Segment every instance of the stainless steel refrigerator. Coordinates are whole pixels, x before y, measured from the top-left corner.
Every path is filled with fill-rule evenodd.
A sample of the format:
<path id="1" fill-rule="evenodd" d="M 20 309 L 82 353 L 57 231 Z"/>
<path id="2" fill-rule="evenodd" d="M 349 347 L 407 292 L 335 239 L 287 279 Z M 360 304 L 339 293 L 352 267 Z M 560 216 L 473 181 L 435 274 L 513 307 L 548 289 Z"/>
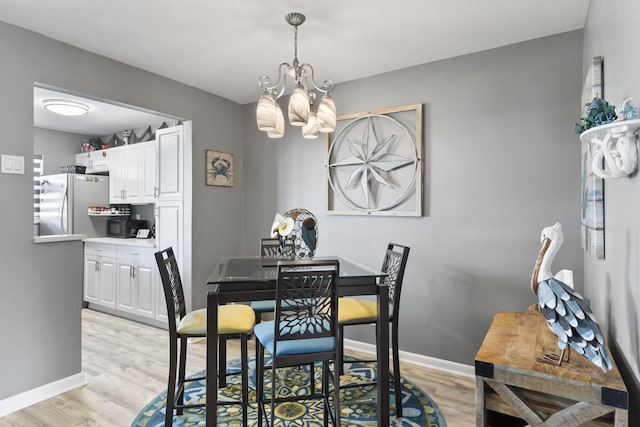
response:
<path id="1" fill-rule="evenodd" d="M 39 236 L 73 234 L 85 234 L 89 237 L 106 236 L 106 218 L 96 217 L 89 217 L 88 212 L 89 206 L 109 205 L 108 176 L 96 175 L 68 174 L 57 174 L 41 176 L 40 209 Z"/>

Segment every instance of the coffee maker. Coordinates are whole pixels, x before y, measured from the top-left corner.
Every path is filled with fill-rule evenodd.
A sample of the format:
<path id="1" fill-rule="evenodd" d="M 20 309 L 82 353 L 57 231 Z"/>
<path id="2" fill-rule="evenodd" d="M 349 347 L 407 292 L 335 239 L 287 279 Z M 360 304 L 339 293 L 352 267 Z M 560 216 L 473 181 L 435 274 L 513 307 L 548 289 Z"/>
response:
<path id="1" fill-rule="evenodd" d="M 138 230 L 143 229 L 148 229 L 148 220 L 132 219 L 130 221 L 130 232 L 129 237 L 134 238 L 137 236 Z"/>

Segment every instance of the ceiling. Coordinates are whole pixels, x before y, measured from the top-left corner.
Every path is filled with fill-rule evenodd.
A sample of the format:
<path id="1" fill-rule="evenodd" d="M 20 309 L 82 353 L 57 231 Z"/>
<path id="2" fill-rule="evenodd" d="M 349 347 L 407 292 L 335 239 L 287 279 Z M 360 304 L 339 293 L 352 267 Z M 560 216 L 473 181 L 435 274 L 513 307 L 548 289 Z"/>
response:
<path id="1" fill-rule="evenodd" d="M 41 128 L 80 134 L 87 136 L 104 136 L 124 130 L 138 129 L 153 125 L 175 120 L 175 118 L 144 111 L 127 106 L 123 106 L 45 88 L 34 87 L 34 126 Z M 44 109 L 43 102 L 49 99 L 60 99 L 76 101 L 89 106 L 89 113 L 81 116 L 62 116 Z"/>
<path id="2" fill-rule="evenodd" d="M 284 15 L 293 11 L 305 13 L 308 20 L 298 28 L 298 58 L 313 65 L 317 81 L 331 79 L 338 83 L 416 65 L 568 31 L 583 28 L 590 0 L 403 0 L 399 1 L 377 0 L 322 1 L 300 0 L 248 0 L 236 1 L 190 0 L 186 2 L 167 0 L 0 0 L 0 20 L 213 93 L 243 105 L 256 101 L 260 94 L 257 78 L 265 73 L 275 80 L 279 64 L 293 60 L 293 28 L 285 22 Z"/>

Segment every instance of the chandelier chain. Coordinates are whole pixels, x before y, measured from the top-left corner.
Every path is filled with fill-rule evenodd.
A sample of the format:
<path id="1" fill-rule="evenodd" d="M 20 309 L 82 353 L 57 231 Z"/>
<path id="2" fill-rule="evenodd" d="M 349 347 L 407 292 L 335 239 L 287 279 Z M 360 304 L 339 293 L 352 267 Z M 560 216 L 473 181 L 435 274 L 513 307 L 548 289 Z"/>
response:
<path id="1" fill-rule="evenodd" d="M 294 27 L 294 64 L 296 64 L 297 66 L 298 61 L 297 54 L 298 48 L 297 44 L 298 38 L 298 27 L 296 24 Z"/>

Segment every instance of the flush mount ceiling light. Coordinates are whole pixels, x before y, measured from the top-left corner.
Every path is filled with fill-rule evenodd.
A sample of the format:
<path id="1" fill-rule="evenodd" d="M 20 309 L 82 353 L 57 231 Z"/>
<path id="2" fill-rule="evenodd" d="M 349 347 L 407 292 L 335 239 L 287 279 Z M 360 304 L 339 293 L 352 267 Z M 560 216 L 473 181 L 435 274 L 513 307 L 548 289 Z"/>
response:
<path id="1" fill-rule="evenodd" d="M 289 123 L 293 126 L 301 126 L 303 138 L 318 138 L 319 132 L 328 133 L 335 131 L 336 121 L 336 109 L 333 101 L 329 94 L 334 88 L 333 80 L 325 80 L 321 86 L 315 82 L 313 67 L 307 63 L 300 64 L 297 57 L 297 35 L 298 27 L 304 23 L 306 18 L 303 14 L 294 12 L 286 15 L 285 21 L 294 27 L 294 57 L 293 64 L 284 63 L 280 64 L 278 80 L 272 85 L 268 76 L 262 75 L 259 80 L 259 84 L 263 89 L 263 93 L 258 101 L 256 117 L 259 130 L 266 132 L 269 138 L 281 138 L 284 134 L 284 115 L 280 106 L 276 101 L 284 94 L 287 76 L 293 79 L 295 87 L 289 99 L 288 112 Z M 317 107 L 314 104 L 320 93 L 322 96 Z"/>
<path id="2" fill-rule="evenodd" d="M 77 116 L 89 113 L 89 106 L 75 101 L 70 100 L 56 99 L 48 99 L 43 101 L 44 108 L 54 113 L 66 116 Z"/>

